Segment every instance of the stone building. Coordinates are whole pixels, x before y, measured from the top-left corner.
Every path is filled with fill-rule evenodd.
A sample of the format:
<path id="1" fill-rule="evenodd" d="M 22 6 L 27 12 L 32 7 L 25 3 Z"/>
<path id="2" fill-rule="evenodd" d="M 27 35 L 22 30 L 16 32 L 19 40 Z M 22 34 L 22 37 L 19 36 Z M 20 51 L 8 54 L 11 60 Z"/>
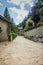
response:
<path id="1" fill-rule="evenodd" d="M 19 35 L 23 35 L 24 33 L 24 31 L 22 27 L 18 27 L 18 33 Z"/>
<path id="2" fill-rule="evenodd" d="M 0 42 L 3 41 L 7 41 L 8 39 L 8 35 L 7 30 L 8 24 L 10 24 L 8 20 L 2 16 L 0 14 Z"/>

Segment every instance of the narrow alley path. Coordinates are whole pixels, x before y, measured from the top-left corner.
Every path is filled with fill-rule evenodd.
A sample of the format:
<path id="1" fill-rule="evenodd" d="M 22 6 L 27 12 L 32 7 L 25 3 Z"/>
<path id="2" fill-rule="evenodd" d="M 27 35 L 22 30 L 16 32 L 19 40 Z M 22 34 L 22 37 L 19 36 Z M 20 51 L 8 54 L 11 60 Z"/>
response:
<path id="1" fill-rule="evenodd" d="M 17 36 L 17 37 L 14 41 L 7 43 L 9 42 L 4 42 L 7 44 L 2 43 L 4 44 L 0 44 L 0 65 L 43 65 L 43 43 L 40 43 L 34 42 L 24 38 L 23 36 Z"/>

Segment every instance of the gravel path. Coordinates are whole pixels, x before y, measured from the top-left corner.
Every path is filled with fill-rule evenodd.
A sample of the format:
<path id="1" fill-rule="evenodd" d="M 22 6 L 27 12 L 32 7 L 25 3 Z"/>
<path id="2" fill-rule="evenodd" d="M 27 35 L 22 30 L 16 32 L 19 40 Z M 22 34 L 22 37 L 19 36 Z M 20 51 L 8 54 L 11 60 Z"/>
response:
<path id="1" fill-rule="evenodd" d="M 17 36 L 17 37 L 14 41 L 7 43 L 9 42 L 6 42 L 0 43 L 0 65 L 43 65 L 43 44 L 41 43 L 37 43 L 26 39 L 22 36 Z"/>

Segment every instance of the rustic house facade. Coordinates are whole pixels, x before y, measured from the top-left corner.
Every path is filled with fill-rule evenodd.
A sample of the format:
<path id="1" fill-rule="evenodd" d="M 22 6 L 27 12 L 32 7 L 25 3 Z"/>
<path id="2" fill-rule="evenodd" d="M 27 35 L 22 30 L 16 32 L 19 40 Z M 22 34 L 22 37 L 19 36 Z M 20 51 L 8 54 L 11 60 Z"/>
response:
<path id="1" fill-rule="evenodd" d="M 9 23 L 7 19 L 6 19 L 2 16 L 0 14 L 0 41 L 4 41 L 8 40 L 8 36 L 7 29 Z"/>
<path id="2" fill-rule="evenodd" d="M 22 27 L 18 27 L 18 33 L 19 35 L 23 35 L 24 31 Z"/>

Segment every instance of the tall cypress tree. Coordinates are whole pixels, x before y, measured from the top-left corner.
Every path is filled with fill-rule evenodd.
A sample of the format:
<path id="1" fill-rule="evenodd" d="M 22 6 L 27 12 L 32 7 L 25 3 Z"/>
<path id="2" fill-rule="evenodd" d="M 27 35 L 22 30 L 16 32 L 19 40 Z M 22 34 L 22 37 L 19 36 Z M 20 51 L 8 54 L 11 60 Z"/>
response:
<path id="1" fill-rule="evenodd" d="M 8 21 L 12 20 L 10 19 L 10 15 L 8 11 L 8 8 L 6 7 L 4 12 L 4 16 L 7 20 L 8 18 Z"/>

